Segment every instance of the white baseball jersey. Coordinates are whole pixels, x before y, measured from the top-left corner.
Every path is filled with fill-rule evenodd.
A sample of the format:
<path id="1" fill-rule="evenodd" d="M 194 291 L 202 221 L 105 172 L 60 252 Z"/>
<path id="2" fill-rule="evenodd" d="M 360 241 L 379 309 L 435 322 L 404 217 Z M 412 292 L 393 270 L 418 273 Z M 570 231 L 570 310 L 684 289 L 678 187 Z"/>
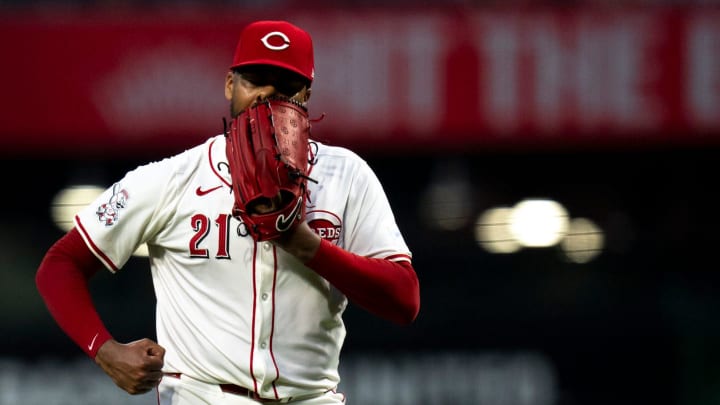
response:
<path id="1" fill-rule="evenodd" d="M 179 372 L 208 383 L 229 383 L 244 386 L 267 398 L 294 396 L 333 389 L 339 384 L 338 368 L 339 356 L 346 332 L 341 316 L 347 304 L 345 296 L 292 256 L 268 242 L 257 243 L 249 236 L 242 222 L 229 215 L 234 200 L 225 152 L 225 136 L 217 135 L 203 144 L 166 159 L 141 166 L 131 171 L 76 216 L 75 225 L 93 253 L 113 272 L 121 268 L 141 244 L 146 242 L 157 302 L 156 315 L 158 343 L 166 348 L 164 372 Z M 364 160 L 347 149 L 315 143 L 313 164 L 309 175 L 319 183 L 308 182 L 309 196 L 306 207 L 306 220 L 320 235 L 347 250 L 368 257 L 410 260 L 411 254 L 399 230 L 381 184 Z"/>

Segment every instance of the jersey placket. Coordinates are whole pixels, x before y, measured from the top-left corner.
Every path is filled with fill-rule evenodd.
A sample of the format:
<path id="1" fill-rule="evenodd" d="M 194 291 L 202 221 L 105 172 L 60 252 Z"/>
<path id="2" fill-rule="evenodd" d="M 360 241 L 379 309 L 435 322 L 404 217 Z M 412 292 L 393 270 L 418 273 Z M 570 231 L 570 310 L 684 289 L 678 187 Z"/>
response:
<path id="1" fill-rule="evenodd" d="M 255 262 L 255 272 L 254 276 L 256 309 L 255 313 L 254 344 L 252 369 L 256 385 L 255 390 L 264 397 L 274 396 L 274 392 L 266 392 L 271 388 L 267 384 L 273 382 L 277 377 L 277 371 L 272 352 L 272 338 L 274 326 L 274 287 L 277 269 L 275 246 L 269 242 L 257 243 L 257 254 Z"/>

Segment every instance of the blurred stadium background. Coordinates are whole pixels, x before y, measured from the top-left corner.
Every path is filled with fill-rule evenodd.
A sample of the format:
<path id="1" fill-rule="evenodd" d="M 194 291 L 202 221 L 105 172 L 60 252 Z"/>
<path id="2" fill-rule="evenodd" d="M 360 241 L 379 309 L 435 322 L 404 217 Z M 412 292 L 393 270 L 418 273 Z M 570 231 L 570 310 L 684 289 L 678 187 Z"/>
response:
<path id="1" fill-rule="evenodd" d="M 5 263 L 0 272 L 0 405 L 156 404 L 154 394 L 132 397 L 123 393 L 65 337 L 49 316 L 34 287 L 34 273 L 46 249 L 63 233 L 63 217 L 89 194 L 66 192 L 82 186 L 107 187 L 134 166 L 178 152 L 220 132 L 227 109 L 221 88 L 240 27 L 257 18 L 284 18 L 303 26 L 315 36 L 317 66 L 311 112 L 326 117 L 312 128 L 316 139 L 352 148 L 369 161 L 383 183 L 411 248 L 422 285 L 422 309 L 415 325 L 398 328 L 349 306 L 346 317 L 349 331 L 342 363 L 343 385 L 351 405 L 413 404 L 540 405 L 720 404 L 720 324 L 714 316 L 720 308 L 720 277 L 716 260 L 718 222 L 718 154 L 720 142 L 720 9 L 718 1 L 629 0 L 387 1 L 274 0 L 256 1 L 0 1 L 0 76 L 3 82 L 0 115 L 0 163 L 4 192 L 0 204 L 0 255 Z M 121 341 L 154 336 L 154 299 L 147 263 L 139 254 L 118 275 L 102 274 L 92 284 L 96 302 L 111 331 Z"/>

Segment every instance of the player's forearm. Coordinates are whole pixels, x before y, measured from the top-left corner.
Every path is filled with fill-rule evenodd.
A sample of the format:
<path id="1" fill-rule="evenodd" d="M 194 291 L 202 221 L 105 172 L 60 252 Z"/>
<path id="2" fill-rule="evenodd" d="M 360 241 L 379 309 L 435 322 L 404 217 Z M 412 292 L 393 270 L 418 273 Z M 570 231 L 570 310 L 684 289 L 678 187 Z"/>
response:
<path id="1" fill-rule="evenodd" d="M 35 280 L 38 290 L 51 314 L 60 327 L 85 353 L 94 358 L 99 347 L 111 337 L 101 321 L 93 303 L 87 285 L 88 280 L 101 266 L 99 262 L 86 247 L 79 234 L 74 230 L 64 236 L 49 249 L 38 269 Z"/>
<path id="2" fill-rule="evenodd" d="M 363 257 L 346 251 L 323 239 L 315 256 L 305 264 L 322 276 L 346 295 L 348 299 L 372 313 L 383 318 L 399 324 L 410 324 L 416 317 L 420 307 L 419 284 L 415 271 L 409 262 L 395 262 L 387 260 Z"/>

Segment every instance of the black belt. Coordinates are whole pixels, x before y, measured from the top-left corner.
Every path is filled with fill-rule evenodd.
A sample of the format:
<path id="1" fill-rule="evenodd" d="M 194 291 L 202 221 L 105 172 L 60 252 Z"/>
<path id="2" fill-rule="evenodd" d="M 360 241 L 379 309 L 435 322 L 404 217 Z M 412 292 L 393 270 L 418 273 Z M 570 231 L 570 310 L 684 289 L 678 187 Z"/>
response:
<path id="1" fill-rule="evenodd" d="M 274 399 L 268 399 L 260 397 L 258 394 L 244 387 L 233 384 L 217 384 L 222 392 L 246 397 L 250 398 L 258 402 L 264 403 L 273 402 L 280 402 L 280 400 Z M 164 376 L 167 376 L 175 378 L 180 379 L 182 375 L 181 373 L 164 373 Z"/>

